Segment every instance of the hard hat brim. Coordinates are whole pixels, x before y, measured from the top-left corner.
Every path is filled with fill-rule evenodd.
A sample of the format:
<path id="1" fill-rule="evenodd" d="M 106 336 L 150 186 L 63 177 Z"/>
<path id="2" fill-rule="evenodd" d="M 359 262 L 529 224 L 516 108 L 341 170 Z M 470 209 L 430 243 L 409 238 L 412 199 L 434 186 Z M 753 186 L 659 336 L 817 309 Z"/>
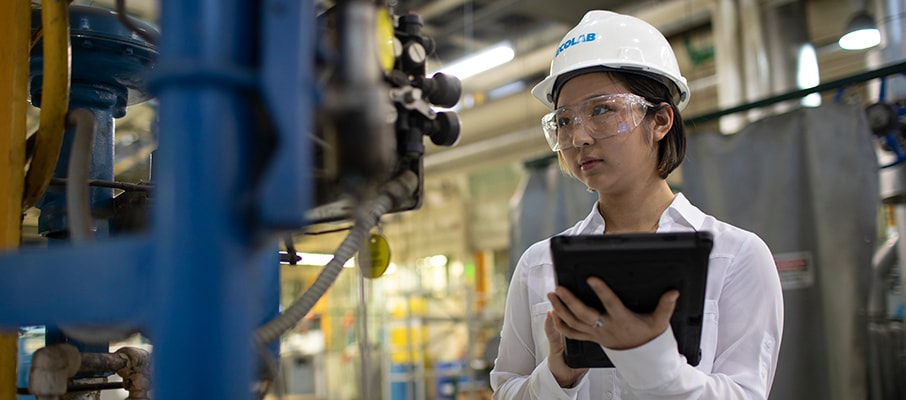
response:
<path id="1" fill-rule="evenodd" d="M 555 109 L 557 92 L 568 80 L 580 75 L 593 72 L 609 72 L 630 73 L 645 76 L 663 82 L 673 94 L 675 106 L 681 111 L 689 102 L 689 89 L 685 78 L 677 79 L 667 72 L 651 66 L 620 60 L 614 60 L 613 62 L 603 61 L 594 62 L 589 65 L 577 65 L 556 75 L 550 75 L 532 88 L 531 94 L 549 109 Z M 558 83 L 559 78 L 566 79 Z"/>

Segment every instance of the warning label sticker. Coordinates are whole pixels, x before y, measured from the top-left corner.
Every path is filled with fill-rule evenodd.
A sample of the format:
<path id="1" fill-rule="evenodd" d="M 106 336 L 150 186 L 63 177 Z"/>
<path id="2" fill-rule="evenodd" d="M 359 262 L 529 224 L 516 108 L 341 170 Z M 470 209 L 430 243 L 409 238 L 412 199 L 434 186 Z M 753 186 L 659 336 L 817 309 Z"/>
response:
<path id="1" fill-rule="evenodd" d="M 780 278 L 783 290 L 811 287 L 814 283 L 814 267 L 811 254 L 810 252 L 791 252 L 787 253 L 774 254 L 774 259 Z"/>

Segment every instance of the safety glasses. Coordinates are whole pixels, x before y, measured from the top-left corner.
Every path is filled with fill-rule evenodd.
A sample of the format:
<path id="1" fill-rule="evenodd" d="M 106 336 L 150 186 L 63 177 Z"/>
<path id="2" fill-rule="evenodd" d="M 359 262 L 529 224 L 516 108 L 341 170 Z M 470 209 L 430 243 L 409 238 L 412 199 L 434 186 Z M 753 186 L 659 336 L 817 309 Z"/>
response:
<path id="1" fill-rule="evenodd" d="M 592 97 L 575 106 L 561 107 L 542 117 L 542 126 L 548 143 L 554 152 L 574 147 L 574 133 L 583 127 L 588 135 L 597 140 L 602 140 L 628 132 L 636 128 L 642 121 L 649 108 L 656 105 L 637 95 L 628 93 L 608 94 Z"/>

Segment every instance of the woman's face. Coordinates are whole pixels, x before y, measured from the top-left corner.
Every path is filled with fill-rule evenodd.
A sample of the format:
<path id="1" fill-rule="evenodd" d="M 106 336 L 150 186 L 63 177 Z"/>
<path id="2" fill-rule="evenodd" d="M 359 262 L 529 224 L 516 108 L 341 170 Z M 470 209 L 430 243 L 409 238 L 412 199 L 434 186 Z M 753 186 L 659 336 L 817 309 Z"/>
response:
<path id="1" fill-rule="evenodd" d="M 590 188 L 602 195 L 611 194 L 619 194 L 631 190 L 634 186 L 659 178 L 656 171 L 657 157 L 657 142 L 667 133 L 652 134 L 651 118 L 646 118 L 633 128 L 613 136 L 598 140 L 591 136 L 585 126 L 578 126 L 573 130 L 572 147 L 560 151 L 563 161 L 574 176 Z M 574 107 L 593 97 L 608 94 L 630 93 L 628 89 L 608 73 L 597 72 L 581 75 L 571 79 L 561 88 L 557 107 Z"/>

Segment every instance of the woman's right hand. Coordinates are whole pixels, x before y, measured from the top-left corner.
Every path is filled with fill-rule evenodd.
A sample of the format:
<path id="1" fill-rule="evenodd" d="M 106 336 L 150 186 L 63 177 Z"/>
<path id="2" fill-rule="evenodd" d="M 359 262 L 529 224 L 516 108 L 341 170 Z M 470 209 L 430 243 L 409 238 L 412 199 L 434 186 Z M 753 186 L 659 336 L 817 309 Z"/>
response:
<path id="1" fill-rule="evenodd" d="M 544 329 L 549 343 L 548 366 L 554 377 L 561 387 L 566 388 L 574 387 L 582 376 L 589 369 L 575 369 L 566 365 L 564 355 L 564 343 L 563 336 L 555 329 L 553 318 L 557 318 L 552 311 L 548 311 L 546 317 L 544 324 Z"/>

